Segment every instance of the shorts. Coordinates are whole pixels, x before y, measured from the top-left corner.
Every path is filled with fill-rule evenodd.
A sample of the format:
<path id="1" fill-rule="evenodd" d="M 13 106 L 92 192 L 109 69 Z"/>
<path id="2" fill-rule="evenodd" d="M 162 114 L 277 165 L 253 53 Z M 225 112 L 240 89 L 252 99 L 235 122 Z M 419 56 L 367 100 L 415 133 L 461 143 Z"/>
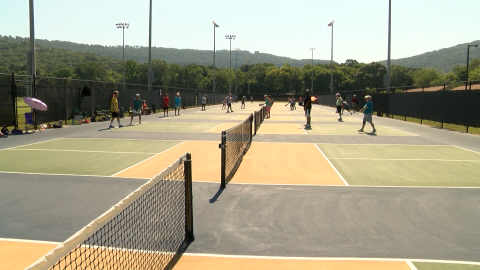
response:
<path id="1" fill-rule="evenodd" d="M 203 103 L 202 102 L 202 106 L 205 106 L 207 104 Z"/>
<path id="2" fill-rule="evenodd" d="M 135 116 L 140 115 L 141 114 L 141 110 L 139 109 L 133 109 L 132 111 L 132 115 Z"/>
<path id="3" fill-rule="evenodd" d="M 355 109 L 356 107 L 356 103 L 352 103 L 352 108 Z"/>
<path id="4" fill-rule="evenodd" d="M 312 117 L 310 115 L 311 109 L 306 109 L 305 112 L 305 117 Z"/>
<path id="5" fill-rule="evenodd" d="M 266 105 L 266 109 L 267 113 L 270 113 L 271 105 L 267 106 Z"/>
<path id="6" fill-rule="evenodd" d="M 372 114 L 374 113 L 367 113 L 369 114 L 364 114 L 363 121 L 367 122 L 372 123 Z"/>
<path id="7" fill-rule="evenodd" d="M 175 106 L 175 110 L 180 110 L 181 107 L 179 106 Z"/>
<path id="8" fill-rule="evenodd" d="M 231 103 L 230 103 L 228 104 L 226 105 L 231 108 Z"/>
<path id="9" fill-rule="evenodd" d="M 116 112 L 111 112 L 111 117 L 114 118 L 118 118 L 119 116 L 120 115 Z"/>
<path id="10" fill-rule="evenodd" d="M 168 107 L 163 107 L 163 110 L 166 111 L 170 108 Z"/>
<path id="11" fill-rule="evenodd" d="M 342 106 L 336 106 L 337 110 L 337 112 L 341 112 L 342 108 Z"/>

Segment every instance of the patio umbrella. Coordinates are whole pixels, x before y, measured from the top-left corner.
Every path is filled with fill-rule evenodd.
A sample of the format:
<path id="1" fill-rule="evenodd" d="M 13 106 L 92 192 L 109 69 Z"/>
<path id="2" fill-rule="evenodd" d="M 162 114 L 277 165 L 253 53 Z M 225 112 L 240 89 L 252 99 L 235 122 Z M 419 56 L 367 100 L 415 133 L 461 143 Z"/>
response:
<path id="1" fill-rule="evenodd" d="M 48 108 L 46 104 L 43 102 L 35 98 L 25 98 L 24 101 L 27 105 L 34 109 L 42 111 L 47 111 Z"/>

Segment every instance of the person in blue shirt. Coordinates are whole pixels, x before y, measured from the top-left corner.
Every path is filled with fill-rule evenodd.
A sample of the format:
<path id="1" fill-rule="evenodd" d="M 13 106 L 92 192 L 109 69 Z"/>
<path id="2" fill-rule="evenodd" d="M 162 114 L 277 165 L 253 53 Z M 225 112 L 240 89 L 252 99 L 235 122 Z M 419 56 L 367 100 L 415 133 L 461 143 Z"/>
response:
<path id="1" fill-rule="evenodd" d="M 180 115 L 181 101 L 180 93 L 178 92 L 177 91 L 177 95 L 174 99 L 175 107 L 175 115 L 177 115 L 177 109 L 178 111 L 178 115 Z"/>
<path id="2" fill-rule="evenodd" d="M 376 131 L 375 127 L 372 121 L 373 109 L 373 103 L 371 102 L 371 98 L 372 99 L 370 95 L 366 95 L 368 96 L 365 96 L 366 103 L 364 107 L 358 111 L 363 111 L 364 116 L 363 121 L 362 127 L 359 131 L 358 129 L 359 132 L 364 132 L 364 129 L 366 122 L 369 122 L 372 127 L 373 128 L 372 133 L 375 133 Z"/>
<path id="3" fill-rule="evenodd" d="M 132 107 L 131 120 L 130 125 L 132 125 L 133 120 L 134 116 L 137 116 L 138 114 L 139 120 L 139 124 L 141 124 L 141 111 L 142 101 L 140 98 L 140 94 L 136 94 L 136 96 L 134 100 L 133 99 Z"/>

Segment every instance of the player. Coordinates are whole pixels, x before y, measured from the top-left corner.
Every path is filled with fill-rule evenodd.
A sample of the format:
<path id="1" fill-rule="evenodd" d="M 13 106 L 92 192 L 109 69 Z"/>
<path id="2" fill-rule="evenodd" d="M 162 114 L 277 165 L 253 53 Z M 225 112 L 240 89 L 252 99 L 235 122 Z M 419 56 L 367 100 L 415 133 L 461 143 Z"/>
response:
<path id="1" fill-rule="evenodd" d="M 111 120 L 109 128 L 114 128 L 113 123 L 114 119 L 117 118 L 119 128 L 123 127 L 120 123 L 119 111 L 120 112 L 118 105 L 118 97 L 119 93 L 118 91 L 114 91 L 113 96 L 111 100 L 111 109 L 110 107 L 111 113 Z"/>
<path id="2" fill-rule="evenodd" d="M 132 125 L 133 120 L 134 116 L 137 116 L 138 114 L 139 120 L 139 124 L 141 124 L 141 111 L 142 101 L 140 98 L 140 94 L 136 94 L 136 96 L 134 100 L 133 101 L 132 106 L 131 121 L 129 125 Z"/>

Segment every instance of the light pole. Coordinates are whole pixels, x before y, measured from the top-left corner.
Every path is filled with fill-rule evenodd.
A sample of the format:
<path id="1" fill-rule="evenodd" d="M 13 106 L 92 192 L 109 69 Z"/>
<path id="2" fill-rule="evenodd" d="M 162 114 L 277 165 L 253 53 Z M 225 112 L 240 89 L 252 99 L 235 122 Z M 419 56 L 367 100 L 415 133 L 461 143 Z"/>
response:
<path id="1" fill-rule="evenodd" d="M 478 45 L 468 45 L 467 48 L 467 58 L 466 73 L 466 80 L 468 83 L 468 73 L 469 57 L 469 51 L 470 47 L 478 47 Z"/>
<path id="2" fill-rule="evenodd" d="M 251 94 L 249 88 L 249 78 L 250 64 L 251 60 L 245 60 L 245 63 L 247 63 L 247 93 L 250 94 Z"/>
<path id="3" fill-rule="evenodd" d="M 333 92 L 333 28 L 334 20 L 333 20 L 327 25 L 330 27 L 331 27 L 331 60 L 331 75 L 330 90 L 331 95 Z"/>
<path id="4" fill-rule="evenodd" d="M 215 80 L 215 54 L 216 50 L 215 49 L 215 28 L 216 28 L 220 26 L 213 21 L 214 29 L 213 27 L 214 31 L 214 50 L 213 67 L 213 92 L 215 92 L 216 85 Z"/>
<path id="5" fill-rule="evenodd" d="M 312 52 L 312 75 L 311 86 L 311 90 L 310 92 L 313 96 L 313 91 L 314 77 L 314 73 L 313 58 L 313 53 L 315 49 L 316 48 L 310 48 L 310 49 Z"/>
<path id="6" fill-rule="evenodd" d="M 123 37 L 123 46 L 122 44 L 123 50 L 123 88 L 125 91 L 125 65 L 124 48 L 124 32 L 125 28 L 129 29 L 129 23 L 118 23 L 116 24 L 117 28 L 121 28 L 122 29 Z"/>
<path id="7" fill-rule="evenodd" d="M 391 0 L 389 0 L 389 6 L 388 25 L 388 46 L 387 65 L 387 74 L 385 75 L 384 82 L 384 87 L 388 88 L 387 89 L 387 93 L 391 92 L 390 91 L 390 78 L 391 74 L 390 66 L 391 42 Z"/>
<path id="8" fill-rule="evenodd" d="M 230 40 L 230 61 L 229 78 L 229 93 L 231 93 L 231 42 L 233 38 L 234 40 L 236 36 L 234 35 L 226 35 L 225 37 Z"/>
<path id="9" fill-rule="evenodd" d="M 154 77 L 151 62 L 151 51 L 152 31 L 152 0 L 150 0 L 149 15 L 149 39 L 148 58 L 148 90 L 152 90 L 152 84 L 154 80 Z"/>
<path id="10" fill-rule="evenodd" d="M 237 68 L 238 70 L 237 61 L 238 50 L 240 50 L 239 48 L 235 48 L 236 54 L 236 62 L 235 77 L 235 94 L 237 94 L 237 82 L 238 84 L 237 77 Z"/>

